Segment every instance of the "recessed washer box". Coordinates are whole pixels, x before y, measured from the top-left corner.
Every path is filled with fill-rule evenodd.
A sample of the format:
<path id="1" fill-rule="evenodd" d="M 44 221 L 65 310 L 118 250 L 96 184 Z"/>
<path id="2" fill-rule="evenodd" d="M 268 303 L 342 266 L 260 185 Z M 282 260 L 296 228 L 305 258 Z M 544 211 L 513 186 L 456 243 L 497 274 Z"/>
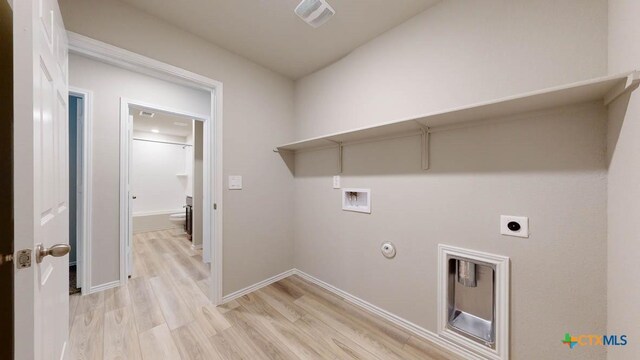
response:
<path id="1" fill-rule="evenodd" d="M 350 211 L 366 213 L 371 213 L 371 193 L 370 189 L 343 188 L 342 191 L 342 209 L 346 211 Z"/>

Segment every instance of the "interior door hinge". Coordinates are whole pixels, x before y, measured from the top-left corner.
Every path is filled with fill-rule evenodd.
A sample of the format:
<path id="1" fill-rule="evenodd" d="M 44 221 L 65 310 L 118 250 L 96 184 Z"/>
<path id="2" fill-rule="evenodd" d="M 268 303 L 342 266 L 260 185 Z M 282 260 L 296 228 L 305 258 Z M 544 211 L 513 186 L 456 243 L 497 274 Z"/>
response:
<path id="1" fill-rule="evenodd" d="M 216 210 L 217 210 L 217 205 L 215 202 L 213 205 L 213 209 Z"/>
<path id="2" fill-rule="evenodd" d="M 32 257 L 32 250 L 30 249 L 22 249 L 24 250 L 19 250 L 16 254 L 17 259 L 16 264 L 17 269 L 20 269 L 27 268 L 31 267 Z"/>
<path id="3" fill-rule="evenodd" d="M 17 251 L 15 256 L 15 258 L 13 254 L 0 255 L 0 265 L 13 262 L 16 258 L 16 265 L 17 269 L 27 268 L 31 266 L 31 253 L 32 253 L 31 249 L 25 249 L 23 250 Z"/>

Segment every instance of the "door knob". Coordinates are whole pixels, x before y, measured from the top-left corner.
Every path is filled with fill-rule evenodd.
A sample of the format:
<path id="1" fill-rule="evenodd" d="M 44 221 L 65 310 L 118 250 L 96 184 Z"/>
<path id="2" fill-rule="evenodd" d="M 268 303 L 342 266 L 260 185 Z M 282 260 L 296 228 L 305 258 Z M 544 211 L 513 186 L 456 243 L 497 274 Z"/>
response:
<path id="1" fill-rule="evenodd" d="M 58 244 L 54 245 L 49 248 L 45 248 L 42 244 L 38 244 L 35 249 L 36 262 L 41 263 L 43 258 L 49 255 L 55 257 L 61 257 L 69 253 L 70 249 L 70 245 L 66 244 Z"/>
<path id="2" fill-rule="evenodd" d="M 137 196 L 132 196 L 132 199 L 137 199 Z"/>

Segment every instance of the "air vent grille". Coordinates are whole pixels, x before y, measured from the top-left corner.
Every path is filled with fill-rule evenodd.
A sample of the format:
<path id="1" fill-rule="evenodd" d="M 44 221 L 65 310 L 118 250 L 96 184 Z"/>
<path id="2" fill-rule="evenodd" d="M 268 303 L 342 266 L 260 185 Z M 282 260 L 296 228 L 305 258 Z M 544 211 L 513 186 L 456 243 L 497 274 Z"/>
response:
<path id="1" fill-rule="evenodd" d="M 139 113 L 140 116 L 147 117 L 151 118 L 155 116 L 155 113 L 148 111 L 141 110 Z"/>
<path id="2" fill-rule="evenodd" d="M 298 6 L 295 10 L 295 13 L 303 19 L 307 18 L 322 5 L 322 2 L 318 0 L 303 0 Z"/>
<path id="3" fill-rule="evenodd" d="M 324 0 L 304 0 L 296 7 L 295 12 L 300 18 L 311 26 L 316 28 L 327 22 L 335 13 L 335 10 Z"/>

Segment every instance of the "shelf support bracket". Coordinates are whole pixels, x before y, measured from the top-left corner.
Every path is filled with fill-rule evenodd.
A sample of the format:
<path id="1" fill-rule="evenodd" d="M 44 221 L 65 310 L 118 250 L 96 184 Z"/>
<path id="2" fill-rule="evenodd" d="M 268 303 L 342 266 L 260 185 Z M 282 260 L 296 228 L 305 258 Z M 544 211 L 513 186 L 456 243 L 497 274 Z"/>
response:
<path id="1" fill-rule="evenodd" d="M 430 128 L 427 126 L 419 122 L 417 122 L 421 129 L 421 166 L 423 170 L 428 170 L 430 165 L 429 162 L 430 138 Z"/>
<path id="2" fill-rule="evenodd" d="M 627 76 L 626 82 L 617 85 L 607 93 L 604 97 L 604 105 L 606 106 L 615 100 L 620 96 L 629 90 L 634 91 L 640 84 L 640 71 L 635 71 Z"/>
<path id="3" fill-rule="evenodd" d="M 338 169 L 338 173 L 340 173 L 340 175 L 343 171 L 343 143 L 337 141 L 327 139 L 330 141 L 334 143 L 338 146 L 338 163 L 337 161 Z"/>

